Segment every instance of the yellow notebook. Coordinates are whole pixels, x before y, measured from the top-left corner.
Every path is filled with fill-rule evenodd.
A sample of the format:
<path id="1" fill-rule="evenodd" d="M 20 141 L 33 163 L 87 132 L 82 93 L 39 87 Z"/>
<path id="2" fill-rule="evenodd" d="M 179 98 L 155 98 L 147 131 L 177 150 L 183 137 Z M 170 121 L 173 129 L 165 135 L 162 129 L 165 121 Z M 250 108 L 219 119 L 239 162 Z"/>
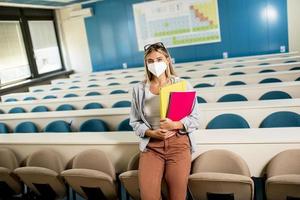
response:
<path id="1" fill-rule="evenodd" d="M 183 92 L 187 90 L 187 85 L 185 80 L 178 82 L 161 88 L 160 93 L 160 115 L 161 119 L 165 118 L 166 116 L 169 103 L 169 97 L 171 92 Z"/>

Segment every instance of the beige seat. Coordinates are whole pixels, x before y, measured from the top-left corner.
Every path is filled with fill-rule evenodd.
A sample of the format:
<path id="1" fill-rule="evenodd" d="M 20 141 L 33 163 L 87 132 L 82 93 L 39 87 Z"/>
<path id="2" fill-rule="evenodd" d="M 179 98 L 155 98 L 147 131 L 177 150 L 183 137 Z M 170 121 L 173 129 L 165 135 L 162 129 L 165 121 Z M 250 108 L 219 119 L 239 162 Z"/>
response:
<path id="1" fill-rule="evenodd" d="M 267 167 L 266 174 L 267 172 L 266 190 L 267 200 L 283 200 L 300 198 L 300 149 L 290 149 L 292 150 L 287 150 L 280 153 L 275 156 L 269 163 Z"/>
<path id="2" fill-rule="evenodd" d="M 99 150 L 91 149 L 90 150 L 86 150 L 76 155 L 73 161 L 72 169 L 67 170 L 62 172 L 61 174 L 70 186 L 80 195 L 86 199 L 117 199 L 117 195 L 116 178 L 114 166 L 105 153 Z"/>
<path id="3" fill-rule="evenodd" d="M 211 150 L 202 154 L 195 159 L 192 165 L 192 173 L 189 177 L 189 181 L 188 184 L 191 194 L 195 200 L 218 199 L 247 200 L 252 200 L 254 196 L 254 184 L 250 176 L 249 168 L 244 160 L 239 156 L 232 152 L 225 150 Z"/>
<path id="4" fill-rule="evenodd" d="M 14 170 L 14 171 L 21 179 L 31 190 L 47 199 L 60 199 L 66 196 L 67 189 L 65 184 L 63 180 L 60 176 L 60 172 L 64 170 L 65 166 L 63 162 L 60 154 L 50 149 L 43 149 L 38 151 L 31 154 L 28 158 L 25 167 L 21 167 Z"/>
<path id="5" fill-rule="evenodd" d="M 17 158 L 14 152 L 7 148 L 0 148 L 0 200 L 2 196 L 7 198 L 13 195 L 16 195 L 22 193 L 23 186 L 18 177 L 14 174 L 13 170 L 20 166 Z"/>
<path id="6" fill-rule="evenodd" d="M 119 177 L 121 182 L 132 199 L 137 200 L 141 199 L 140 196 L 139 185 L 138 181 L 138 177 L 139 157 L 139 153 L 135 154 L 130 160 L 128 164 L 127 171 L 119 175 Z M 162 184 L 162 195 L 163 199 L 166 199 L 167 197 L 167 186 L 165 181 L 163 179 Z"/>

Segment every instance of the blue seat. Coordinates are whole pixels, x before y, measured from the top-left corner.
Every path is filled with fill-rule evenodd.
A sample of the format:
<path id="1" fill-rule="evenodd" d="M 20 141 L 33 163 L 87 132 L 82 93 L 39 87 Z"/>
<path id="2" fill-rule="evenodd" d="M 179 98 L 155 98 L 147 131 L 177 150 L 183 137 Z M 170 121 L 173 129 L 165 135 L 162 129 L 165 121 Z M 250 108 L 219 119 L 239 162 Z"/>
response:
<path id="1" fill-rule="evenodd" d="M 241 75 L 245 75 L 245 73 L 243 72 L 234 72 L 230 74 L 230 76 Z"/>
<path id="2" fill-rule="evenodd" d="M 233 68 L 240 68 L 245 66 L 243 65 L 235 65 L 237 66 L 233 66 Z"/>
<path id="3" fill-rule="evenodd" d="M 179 78 L 183 79 L 191 79 L 191 77 L 187 76 L 183 76 Z"/>
<path id="4" fill-rule="evenodd" d="M 109 131 L 108 126 L 103 120 L 97 119 L 92 119 L 85 121 L 80 127 L 80 132 L 104 132 Z"/>
<path id="5" fill-rule="evenodd" d="M 8 126 L 4 123 L 0 122 L 0 133 L 9 133 L 9 130 Z"/>
<path id="6" fill-rule="evenodd" d="M 114 77 L 110 77 L 106 78 L 106 80 L 108 80 L 117 79 Z"/>
<path id="7" fill-rule="evenodd" d="M 289 60 L 287 61 L 283 62 L 285 63 L 294 63 L 299 61 L 296 60 Z"/>
<path id="8" fill-rule="evenodd" d="M 190 69 L 190 70 L 185 71 L 188 72 L 193 72 L 198 71 L 194 69 Z"/>
<path id="9" fill-rule="evenodd" d="M 19 101 L 15 98 L 9 98 L 4 101 L 5 102 L 14 102 Z"/>
<path id="10" fill-rule="evenodd" d="M 141 81 L 133 80 L 135 81 L 131 81 L 130 84 L 139 83 Z"/>
<path id="11" fill-rule="evenodd" d="M 42 98 L 44 99 L 56 99 L 57 97 L 53 95 L 48 95 L 44 97 Z"/>
<path id="12" fill-rule="evenodd" d="M 215 87 L 211 84 L 207 83 L 200 83 L 196 85 L 195 84 L 194 88 L 200 88 L 211 87 Z"/>
<path id="13" fill-rule="evenodd" d="M 97 79 L 90 79 L 87 81 L 97 81 Z"/>
<path id="14" fill-rule="evenodd" d="M 26 121 L 28 122 L 22 122 L 16 126 L 15 131 L 13 132 L 18 133 L 36 133 L 38 132 L 38 128 L 37 128 L 36 124 L 32 123 L 34 122 Z"/>
<path id="15" fill-rule="evenodd" d="M 63 98 L 67 98 L 78 97 L 78 95 L 77 94 L 69 93 L 71 94 L 67 94 L 63 96 Z"/>
<path id="16" fill-rule="evenodd" d="M 45 127 L 44 132 L 72 132 L 71 127 L 71 123 L 68 123 L 62 120 L 59 120 L 51 122 Z"/>
<path id="17" fill-rule="evenodd" d="M 72 83 L 79 83 L 81 81 L 78 80 L 74 80 L 76 81 L 72 81 Z M 80 77 L 79 76 L 79 78 L 80 78 Z"/>
<path id="18" fill-rule="evenodd" d="M 99 109 L 104 108 L 100 103 L 92 102 L 93 103 L 89 103 L 84 106 L 83 109 Z"/>
<path id="19" fill-rule="evenodd" d="M 215 74 L 207 74 L 202 77 L 203 78 L 216 77 L 218 76 Z"/>
<path id="20" fill-rule="evenodd" d="M 250 128 L 250 127 L 247 121 L 242 117 L 236 114 L 222 114 L 217 116 L 209 122 L 206 128 L 207 129 L 233 129 L 246 128 Z"/>
<path id="21" fill-rule="evenodd" d="M 248 101 L 248 99 L 242 95 L 240 94 L 229 94 L 225 95 L 218 100 L 217 102 L 228 102 L 243 101 Z"/>
<path id="22" fill-rule="evenodd" d="M 300 77 L 299 76 L 296 80 L 295 78 L 295 81 L 300 81 Z"/>
<path id="23" fill-rule="evenodd" d="M 263 79 L 263 80 L 258 83 L 260 84 L 270 83 L 283 82 L 279 79 L 275 78 L 265 78 L 267 79 Z"/>
<path id="24" fill-rule="evenodd" d="M 90 92 L 84 95 L 87 96 L 97 96 L 102 94 L 98 92 Z"/>
<path id="25" fill-rule="evenodd" d="M 36 100 L 36 98 L 34 97 L 25 97 L 23 100 L 25 101 Z"/>
<path id="26" fill-rule="evenodd" d="M 115 90 L 109 93 L 112 94 L 117 94 L 128 93 L 126 91 L 122 90 Z"/>
<path id="27" fill-rule="evenodd" d="M 291 71 L 296 70 L 300 70 L 300 66 L 298 67 L 294 67 L 289 70 Z"/>
<path id="28" fill-rule="evenodd" d="M 213 70 L 220 69 L 219 67 L 213 67 L 209 68 L 209 70 Z"/>
<path id="29" fill-rule="evenodd" d="M 259 73 L 268 73 L 277 72 L 275 70 L 271 69 L 267 69 L 259 71 Z"/>
<path id="30" fill-rule="evenodd" d="M 45 90 L 41 89 L 37 89 L 32 92 L 43 92 Z"/>
<path id="31" fill-rule="evenodd" d="M 52 88 L 49 90 L 54 91 L 61 90 L 61 88 Z"/>
<path id="32" fill-rule="evenodd" d="M 43 106 L 37 106 L 32 109 L 31 112 L 48 112 L 49 111 L 48 107 L 41 105 Z"/>
<path id="33" fill-rule="evenodd" d="M 56 84 L 64 84 L 66 82 L 59 82 Z"/>
<path id="34" fill-rule="evenodd" d="M 72 86 L 67 89 L 79 89 L 81 87 L 77 86 Z"/>
<path id="35" fill-rule="evenodd" d="M 65 104 L 58 106 L 56 109 L 56 111 L 63 111 L 76 110 L 74 106 L 69 104 Z"/>
<path id="36" fill-rule="evenodd" d="M 116 103 L 112 105 L 112 108 L 129 107 L 131 107 L 131 102 L 129 101 L 124 100 L 122 101 L 116 102 Z"/>
<path id="37" fill-rule="evenodd" d="M 231 81 L 227 83 L 226 82 L 225 86 L 233 86 L 242 85 L 246 85 L 246 83 L 241 81 Z"/>
<path id="38" fill-rule="evenodd" d="M 119 124 L 119 125 L 117 130 L 120 131 L 133 131 L 133 129 L 129 124 L 129 120 L 130 122 L 129 118 L 124 120 Z"/>
<path id="39" fill-rule="evenodd" d="M 204 98 L 197 96 L 197 102 L 200 103 L 207 103 L 207 102 Z"/>
<path id="40" fill-rule="evenodd" d="M 124 77 L 126 78 L 131 78 L 135 77 L 131 75 L 127 75 L 127 76 Z"/>
<path id="41" fill-rule="evenodd" d="M 8 113 L 26 113 L 25 109 L 21 107 L 17 107 L 10 109 Z"/>
<path id="42" fill-rule="evenodd" d="M 283 127 L 300 127 L 300 118 L 299 114 L 293 112 L 287 111 L 280 111 L 271 114 L 264 119 L 261 123 L 259 127 L 262 128 L 266 128 Z"/>
<path id="43" fill-rule="evenodd" d="M 109 83 L 108 86 L 120 85 L 120 83 L 114 82 L 113 83 Z"/>
<path id="44" fill-rule="evenodd" d="M 261 63 L 257 65 L 260 65 L 258 66 L 268 65 L 271 63 Z"/>
<path id="45" fill-rule="evenodd" d="M 271 92 L 267 92 L 260 97 L 259 100 L 267 100 L 282 99 L 289 99 L 293 98 L 287 93 L 282 91 L 269 91 Z"/>
<path id="46" fill-rule="evenodd" d="M 99 87 L 99 85 L 97 84 L 92 84 L 87 86 L 88 88 L 95 87 Z"/>

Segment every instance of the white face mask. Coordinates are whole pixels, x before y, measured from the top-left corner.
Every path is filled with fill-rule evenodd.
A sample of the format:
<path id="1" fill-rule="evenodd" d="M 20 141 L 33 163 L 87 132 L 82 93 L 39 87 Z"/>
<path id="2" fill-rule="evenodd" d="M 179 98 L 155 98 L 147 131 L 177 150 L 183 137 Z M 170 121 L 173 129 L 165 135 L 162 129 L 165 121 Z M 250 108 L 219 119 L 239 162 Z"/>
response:
<path id="1" fill-rule="evenodd" d="M 149 64 L 148 65 L 148 69 L 151 73 L 157 77 L 158 77 L 163 73 L 164 73 L 167 68 L 167 64 L 163 61 L 159 61 L 161 62 L 156 62 Z"/>

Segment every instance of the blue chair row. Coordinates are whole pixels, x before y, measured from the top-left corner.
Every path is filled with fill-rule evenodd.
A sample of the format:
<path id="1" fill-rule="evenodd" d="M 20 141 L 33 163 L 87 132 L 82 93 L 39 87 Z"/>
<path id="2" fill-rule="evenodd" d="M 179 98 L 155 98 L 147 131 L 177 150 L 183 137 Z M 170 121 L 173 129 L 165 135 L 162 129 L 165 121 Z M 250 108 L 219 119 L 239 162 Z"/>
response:
<path id="1" fill-rule="evenodd" d="M 105 107 L 101 104 L 97 102 L 92 102 L 87 104 L 81 109 L 100 109 Z M 74 105 L 68 104 L 62 104 L 56 108 L 56 111 L 64 111 L 73 110 L 77 110 Z M 112 105 L 112 109 L 113 108 L 130 107 L 132 102 L 124 100 L 123 101 L 119 101 Z M 41 105 L 35 107 L 30 111 L 33 112 L 47 112 L 51 110 L 47 107 L 48 106 Z M 26 111 L 24 108 L 20 107 L 14 107 L 7 112 L 11 114 L 16 113 L 26 113 Z M 5 114 L 5 112 L 0 109 L 0 114 Z"/>
<path id="2" fill-rule="evenodd" d="M 276 112 L 271 114 L 268 116 L 260 123 L 259 128 L 265 128 L 286 127 L 300 127 L 300 115 L 296 113 L 288 111 L 279 111 L 281 112 Z M 229 114 L 222 114 L 218 116 L 217 116 L 209 122 L 206 128 L 207 129 L 229 129 L 246 128 L 250 128 L 250 127 L 247 121 L 242 117 L 236 114 L 232 114 L 228 113 Z"/>
<path id="3" fill-rule="evenodd" d="M 283 82 L 280 79 L 276 78 L 267 78 L 262 80 L 258 83 L 260 84 L 273 83 Z M 231 81 L 227 83 L 223 86 L 231 86 L 244 85 L 248 85 L 245 82 L 241 81 Z M 195 84 L 194 88 L 200 88 L 209 87 L 213 87 L 215 86 L 209 83 L 200 83 L 196 85 Z M 299 77 L 294 81 L 300 81 L 300 77 Z M 188 79 L 188 77 L 183 77 L 186 79 Z"/>
<path id="4" fill-rule="evenodd" d="M 268 100 L 285 99 L 292 99 L 292 98 L 288 93 L 281 91 L 269 91 L 271 92 L 267 92 L 261 96 L 258 100 Z M 244 96 L 240 94 L 228 94 L 221 97 L 221 98 L 216 101 L 219 102 L 227 102 L 244 101 L 248 101 L 248 99 Z M 203 98 L 199 96 L 197 98 L 198 103 L 207 103 L 207 101 Z"/>
<path id="5" fill-rule="evenodd" d="M 105 132 L 110 131 L 106 122 L 100 119 L 91 119 L 82 123 L 79 129 L 79 132 Z M 71 123 L 66 122 L 62 120 L 58 120 L 50 123 L 46 125 L 46 127 L 42 130 L 45 132 L 72 132 Z M 34 122 L 28 121 L 21 123 L 17 125 L 13 131 L 15 133 L 36 133 L 40 132 L 37 125 Z M 117 131 L 132 131 L 132 127 L 129 124 L 129 119 L 124 119 L 119 125 L 117 129 Z M 0 122 L 0 133 L 10 133 L 10 130 L 8 126 L 4 123 Z"/>
<path id="6" fill-rule="evenodd" d="M 103 95 L 99 92 L 94 91 L 92 92 L 88 92 L 88 93 L 84 95 L 86 96 L 96 96 Z M 69 93 L 65 95 L 64 94 L 63 98 L 67 98 L 78 97 L 79 95 L 73 93 Z M 115 90 L 109 93 L 112 94 L 121 94 L 128 93 L 127 91 L 121 90 Z M 42 98 L 45 99 L 55 99 L 58 97 L 54 95 L 48 95 Z M 19 101 L 15 98 L 9 98 L 4 101 L 6 102 L 14 102 Z M 23 100 L 25 101 L 30 100 L 38 100 L 34 97 L 25 97 Z"/>

